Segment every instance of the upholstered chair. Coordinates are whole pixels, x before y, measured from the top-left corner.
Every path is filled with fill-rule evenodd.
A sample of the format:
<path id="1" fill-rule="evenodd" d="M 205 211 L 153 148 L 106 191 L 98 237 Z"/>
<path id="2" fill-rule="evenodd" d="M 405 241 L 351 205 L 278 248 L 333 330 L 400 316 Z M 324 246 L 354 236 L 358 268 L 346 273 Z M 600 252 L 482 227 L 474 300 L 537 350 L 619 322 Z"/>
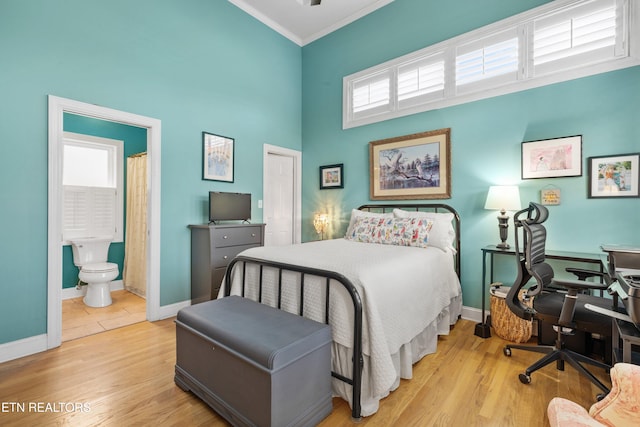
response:
<path id="1" fill-rule="evenodd" d="M 612 387 L 606 397 L 592 405 L 588 412 L 585 408 L 569 400 L 558 397 L 552 399 L 548 406 L 548 416 L 551 427 L 607 426 L 612 427 L 635 427 L 640 426 L 640 366 L 624 363 L 618 363 L 610 371 Z"/>

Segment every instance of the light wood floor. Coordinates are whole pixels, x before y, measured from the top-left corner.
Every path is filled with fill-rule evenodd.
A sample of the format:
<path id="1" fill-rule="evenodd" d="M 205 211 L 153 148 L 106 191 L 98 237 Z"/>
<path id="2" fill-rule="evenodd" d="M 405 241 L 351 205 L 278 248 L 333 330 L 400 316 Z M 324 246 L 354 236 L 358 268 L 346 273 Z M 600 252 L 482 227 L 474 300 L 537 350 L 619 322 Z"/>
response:
<path id="1" fill-rule="evenodd" d="M 62 301 L 62 342 L 87 336 L 139 322 L 146 321 L 146 300 L 126 290 L 111 291 L 112 305 L 105 307 L 95 308 L 87 306 L 80 297 Z"/>
<path id="2" fill-rule="evenodd" d="M 175 358 L 175 325 L 172 318 L 152 323 L 144 322 L 63 343 L 60 348 L 0 364 L 0 426 L 46 425 L 99 426 L 227 426 L 224 421 L 192 394 L 181 390 L 173 382 Z M 568 366 L 564 372 L 557 371 L 553 365 L 533 374 L 531 385 L 520 384 L 517 375 L 540 356 L 536 353 L 516 351 L 510 359 L 502 354 L 503 340 L 496 337 L 481 339 L 473 335 L 474 323 L 461 319 L 447 337 L 440 339 L 437 353 L 426 357 L 416 364 L 413 380 L 403 380 L 399 389 L 383 400 L 377 414 L 363 419 L 362 426 L 548 426 L 545 407 L 553 396 L 566 397 L 588 408 L 593 402 L 598 390 Z M 349 406 L 336 397 L 333 412 L 320 425 L 324 427 L 352 426 Z M 606 384 L 610 384 L 604 371 L 594 370 Z M 18 405 L 24 405 L 24 412 Z"/>

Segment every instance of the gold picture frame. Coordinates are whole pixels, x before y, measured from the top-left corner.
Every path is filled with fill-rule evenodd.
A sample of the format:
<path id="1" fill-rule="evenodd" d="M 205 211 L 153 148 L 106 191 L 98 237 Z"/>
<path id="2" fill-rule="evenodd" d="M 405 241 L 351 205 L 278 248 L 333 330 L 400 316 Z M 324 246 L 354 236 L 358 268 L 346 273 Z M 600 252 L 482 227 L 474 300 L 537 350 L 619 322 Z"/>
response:
<path id="1" fill-rule="evenodd" d="M 446 199 L 451 198 L 451 181 L 450 128 L 436 130 L 369 142 L 370 160 L 370 199 L 375 200 L 432 199 Z"/>

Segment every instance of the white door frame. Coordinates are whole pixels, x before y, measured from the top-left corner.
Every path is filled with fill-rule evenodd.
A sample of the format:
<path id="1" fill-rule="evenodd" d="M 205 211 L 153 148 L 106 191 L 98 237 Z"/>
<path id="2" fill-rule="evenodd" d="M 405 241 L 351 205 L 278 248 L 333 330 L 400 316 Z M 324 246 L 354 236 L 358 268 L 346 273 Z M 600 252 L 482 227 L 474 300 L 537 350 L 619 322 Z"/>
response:
<path id="1" fill-rule="evenodd" d="M 49 95 L 48 100 L 48 260 L 47 349 L 61 345 L 62 331 L 62 247 L 61 243 L 62 227 L 61 209 L 62 203 L 62 188 L 61 184 L 62 168 L 60 157 L 63 138 L 63 116 L 64 112 L 140 127 L 147 128 L 148 178 L 148 232 L 146 318 L 151 321 L 160 319 L 160 188 L 161 120 L 142 116 L 95 105 Z"/>
<path id="2" fill-rule="evenodd" d="M 268 184 L 267 169 L 268 155 L 273 154 L 285 156 L 293 158 L 294 166 L 294 171 L 293 175 L 294 183 L 294 206 L 293 243 L 301 243 L 301 186 L 302 180 L 301 176 L 302 162 L 302 152 L 295 150 L 268 144 L 264 144 L 263 152 L 263 197 L 266 205 L 266 200 L 264 197 L 267 193 L 266 188 Z M 266 209 L 263 205 L 263 217 Z"/>

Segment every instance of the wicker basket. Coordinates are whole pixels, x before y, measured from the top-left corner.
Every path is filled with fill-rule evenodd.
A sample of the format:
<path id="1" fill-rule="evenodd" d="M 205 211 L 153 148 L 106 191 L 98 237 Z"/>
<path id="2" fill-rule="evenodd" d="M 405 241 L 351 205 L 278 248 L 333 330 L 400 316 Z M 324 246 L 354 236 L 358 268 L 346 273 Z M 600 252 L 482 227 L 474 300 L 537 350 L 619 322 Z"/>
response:
<path id="1" fill-rule="evenodd" d="M 506 304 L 505 298 L 510 288 L 501 286 L 498 284 L 492 284 L 490 292 L 491 294 L 490 300 L 491 320 L 491 324 L 497 336 L 509 341 L 520 343 L 528 341 L 532 335 L 532 321 L 528 321 L 520 318 L 511 311 Z M 520 299 L 526 291 L 526 290 L 520 290 Z M 525 302 L 526 305 L 531 306 L 532 300 Z"/>

